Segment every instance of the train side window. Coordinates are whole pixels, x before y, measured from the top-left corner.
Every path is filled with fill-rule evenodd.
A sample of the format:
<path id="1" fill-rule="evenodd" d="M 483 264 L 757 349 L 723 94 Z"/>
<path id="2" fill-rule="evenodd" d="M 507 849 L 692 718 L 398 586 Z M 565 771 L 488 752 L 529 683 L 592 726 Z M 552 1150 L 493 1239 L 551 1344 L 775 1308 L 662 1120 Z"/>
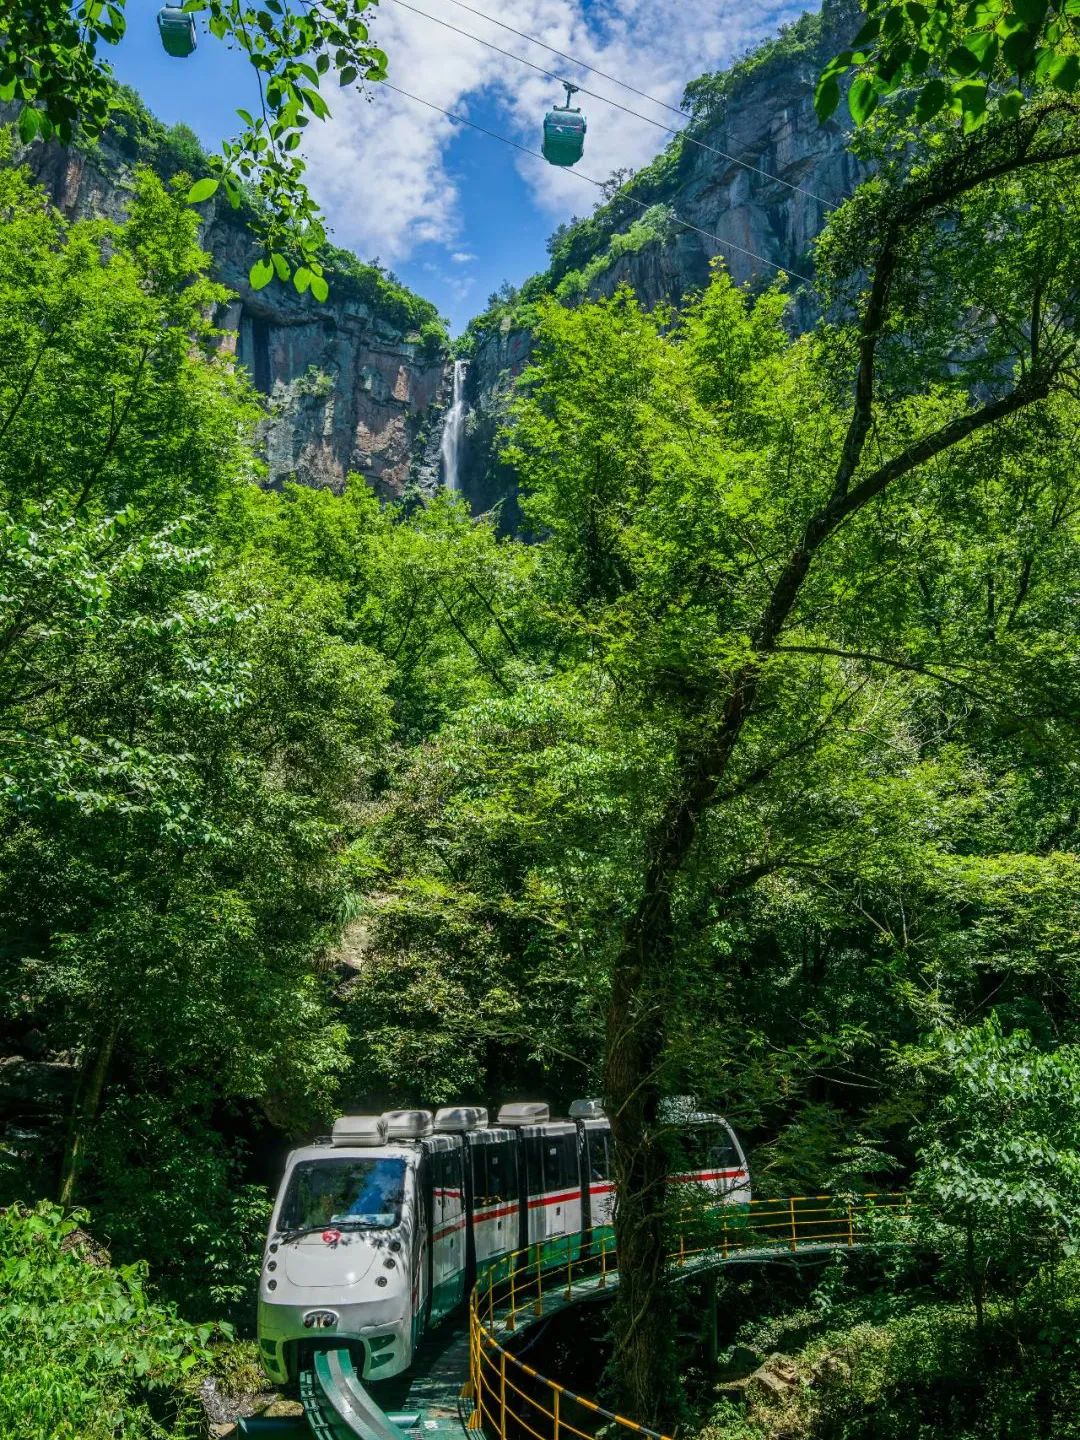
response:
<path id="1" fill-rule="evenodd" d="M 501 1141 L 488 1147 L 487 1162 L 488 1185 L 492 1198 L 502 1202 L 516 1198 L 517 1194 L 516 1159 L 514 1141 Z"/>
<path id="2" fill-rule="evenodd" d="M 545 1189 L 545 1152 L 546 1144 L 544 1136 L 525 1136 L 523 1145 L 526 1175 L 527 1191 L 530 1196 L 542 1195 Z"/>
<path id="3" fill-rule="evenodd" d="M 580 1191 L 582 1182 L 580 1156 L 577 1135 L 574 1134 L 565 1138 L 564 1147 L 564 1159 L 566 1174 L 566 1187 Z"/>
<path id="4" fill-rule="evenodd" d="M 730 1138 L 726 1130 L 719 1129 L 711 1134 L 709 1149 L 706 1158 L 706 1168 L 717 1170 L 736 1168 L 738 1164 L 737 1154 Z"/>
<path id="5" fill-rule="evenodd" d="M 571 1135 L 553 1137 L 547 1141 L 545 1148 L 544 1171 L 545 1191 L 578 1188 L 580 1182 L 578 1172 L 576 1148 L 576 1137 Z"/>
<path id="6" fill-rule="evenodd" d="M 486 1152 L 488 1148 L 485 1144 L 473 1144 L 470 1148 L 471 1178 L 474 1205 L 478 1207 L 485 1206 L 488 1202 L 488 1195 Z"/>
<path id="7" fill-rule="evenodd" d="M 689 1171 L 710 1173 L 735 1168 L 739 1165 L 737 1152 L 727 1131 L 721 1127 L 704 1126 L 687 1131 L 683 1137 L 682 1146 Z"/>
<path id="8" fill-rule="evenodd" d="M 462 1205 L 460 1160 L 460 1152 L 454 1150 L 436 1151 L 432 1156 L 432 1187 L 435 1223 L 440 1223 L 445 1220 L 451 1220 L 461 1215 Z"/>
<path id="9" fill-rule="evenodd" d="M 445 1172 L 444 1206 L 447 1218 L 454 1219 L 460 1216 L 464 1211 L 463 1170 L 463 1156 L 460 1147 L 444 1152 Z"/>
<path id="10" fill-rule="evenodd" d="M 444 1174 L 444 1154 L 438 1150 L 428 1154 L 428 1163 L 431 1173 L 432 1211 L 432 1223 L 437 1227 L 442 1223 L 444 1212 L 445 1193 Z"/>
<path id="11" fill-rule="evenodd" d="M 587 1131 L 588 1156 L 591 1183 L 605 1182 L 611 1179 L 611 1159 L 608 1147 L 608 1133 L 602 1130 Z"/>

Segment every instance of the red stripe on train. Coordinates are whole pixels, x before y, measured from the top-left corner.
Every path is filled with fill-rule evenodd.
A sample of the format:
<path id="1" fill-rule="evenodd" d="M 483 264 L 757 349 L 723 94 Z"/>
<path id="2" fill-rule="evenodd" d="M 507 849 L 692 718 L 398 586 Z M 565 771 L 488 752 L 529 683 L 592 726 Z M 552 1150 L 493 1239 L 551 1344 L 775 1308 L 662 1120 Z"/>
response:
<path id="1" fill-rule="evenodd" d="M 569 1191 L 545 1195 L 529 1199 L 527 1208 L 532 1209 L 560 1203 L 567 1203 L 581 1198 L 580 1188 Z"/>
<path id="2" fill-rule="evenodd" d="M 671 1177 L 674 1181 L 684 1183 L 706 1183 L 712 1181 L 724 1179 L 740 1179 L 749 1178 L 746 1169 L 735 1169 L 709 1172 L 693 1172 L 689 1174 L 678 1174 Z"/>
<path id="3" fill-rule="evenodd" d="M 433 1242 L 438 1241 L 445 1238 L 449 1235 L 464 1228 L 465 1222 L 464 1215 L 455 1222 L 434 1233 L 432 1237 Z"/>
<path id="4" fill-rule="evenodd" d="M 500 1208 L 479 1209 L 474 1212 L 474 1223 L 481 1221 L 492 1220 L 516 1214 L 519 1208 L 516 1202 Z"/>

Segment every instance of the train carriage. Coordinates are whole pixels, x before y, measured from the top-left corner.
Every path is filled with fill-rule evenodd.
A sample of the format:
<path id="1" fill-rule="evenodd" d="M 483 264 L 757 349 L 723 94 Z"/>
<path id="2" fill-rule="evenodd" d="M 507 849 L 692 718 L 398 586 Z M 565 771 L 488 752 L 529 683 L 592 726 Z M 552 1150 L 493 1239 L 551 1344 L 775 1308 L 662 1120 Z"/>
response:
<path id="1" fill-rule="evenodd" d="M 614 1157 L 609 1123 L 603 1113 L 602 1105 L 597 1100 L 579 1100 L 572 1103 L 569 1114 L 578 1126 L 582 1187 L 583 1213 L 582 1220 L 583 1236 L 588 1243 L 607 1242 L 613 1234 L 614 1204 L 615 1200 Z"/>
<path id="2" fill-rule="evenodd" d="M 341 1117 L 330 1137 L 290 1153 L 271 1218 L 259 1287 L 258 1333 L 263 1364 L 275 1384 L 294 1380 L 315 1349 L 347 1347 L 362 1379 L 387 1379 L 406 1370 L 425 1330 L 459 1308 L 474 1280 L 525 1251 L 531 1258 L 563 1259 L 611 1236 L 615 1203 L 614 1155 L 609 1125 L 599 1101 L 576 1101 L 567 1120 L 551 1120 L 546 1104 L 522 1101 L 503 1106 L 492 1126 L 483 1107 L 391 1111 L 382 1116 Z M 673 1176 L 708 1207 L 750 1200 L 749 1173 L 738 1139 L 722 1117 L 685 1109 L 670 1119 L 678 1134 L 682 1168 Z"/>
<path id="3" fill-rule="evenodd" d="M 522 1247 L 538 1250 L 542 1258 L 566 1254 L 568 1241 L 580 1237 L 582 1229 L 582 1190 L 577 1126 L 571 1121 L 550 1121 L 547 1105 L 528 1102 L 504 1105 L 499 1111 L 498 1122 L 516 1130 L 523 1171 L 522 1195 L 524 1216 Z"/>
<path id="4" fill-rule="evenodd" d="M 521 1246 L 521 1237 L 519 1159 L 516 1134 L 511 1128 L 497 1127 L 471 1128 L 466 1134 L 470 1261 L 470 1283 L 485 1274 Z"/>

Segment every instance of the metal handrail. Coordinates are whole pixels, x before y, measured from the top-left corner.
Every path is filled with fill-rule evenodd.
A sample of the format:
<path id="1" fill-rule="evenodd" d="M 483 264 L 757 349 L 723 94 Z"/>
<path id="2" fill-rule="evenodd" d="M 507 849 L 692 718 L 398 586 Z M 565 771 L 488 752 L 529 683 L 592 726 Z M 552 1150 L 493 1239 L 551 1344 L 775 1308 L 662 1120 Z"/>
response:
<path id="1" fill-rule="evenodd" d="M 562 1253 L 545 1259 L 543 1244 L 508 1254 L 475 1285 L 469 1300 L 469 1377 L 465 1392 L 473 1403 L 468 1428 L 485 1430 L 489 1440 L 520 1440 L 522 1432 L 534 1440 L 596 1440 L 600 1427 L 611 1423 L 650 1440 L 672 1440 L 658 1432 L 612 1411 L 548 1378 L 511 1353 L 499 1339 L 499 1332 L 512 1335 L 523 1312 L 542 1317 L 545 1299 L 560 1291 L 560 1300 L 570 1304 L 577 1295 L 601 1293 L 619 1267 L 613 1236 L 607 1235 L 584 1245 L 580 1236 L 562 1237 Z M 882 1212 L 908 1211 L 907 1196 L 875 1192 L 853 1196 L 810 1195 L 749 1202 L 697 1217 L 720 1231 L 702 1244 L 689 1245 L 682 1229 L 667 1259 L 677 1270 L 705 1256 L 722 1262 L 735 1253 L 857 1247 L 874 1239 L 865 1220 Z M 568 1402 L 597 1417 L 596 1430 L 580 1429 L 565 1413 Z M 508 1367 L 537 1386 L 550 1408 L 507 1377 Z M 522 1415 L 514 1396 L 528 1404 L 532 1423 Z"/>

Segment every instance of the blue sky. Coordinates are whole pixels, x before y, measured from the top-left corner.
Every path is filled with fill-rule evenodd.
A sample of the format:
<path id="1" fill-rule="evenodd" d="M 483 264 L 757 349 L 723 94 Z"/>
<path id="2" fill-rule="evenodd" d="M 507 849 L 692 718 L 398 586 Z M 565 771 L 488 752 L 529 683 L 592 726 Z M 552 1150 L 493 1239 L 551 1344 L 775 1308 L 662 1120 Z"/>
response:
<path id="1" fill-rule="evenodd" d="M 307 151 L 313 191 L 326 211 L 334 239 L 366 259 L 378 257 L 415 290 L 435 301 L 457 332 L 504 280 L 518 283 L 546 263 L 545 239 L 560 221 L 591 211 L 599 194 L 592 186 L 376 85 L 370 95 L 328 89 L 333 119 L 309 126 Z M 676 106 L 687 80 L 721 67 L 809 7 L 780 0 L 715 0 L 706 6 L 638 0 L 467 0 L 475 9 L 563 50 L 659 99 Z M 523 144 L 537 147 L 544 109 L 562 94 L 558 84 L 392 0 L 383 0 L 370 20 L 373 38 L 389 52 L 391 82 Z M 115 70 L 166 124 L 185 120 L 211 150 L 236 129 L 235 107 L 251 106 L 255 81 L 244 59 L 205 34 L 189 60 L 170 59 L 160 47 L 151 7 L 131 6 L 128 35 L 112 56 Z M 593 99 L 583 101 L 590 128 L 582 171 L 601 179 L 619 167 L 645 164 L 670 138 L 662 130 Z M 448 0 L 408 0 L 415 7 L 608 95 L 665 124 L 679 124 L 668 111 L 575 68 Z"/>

